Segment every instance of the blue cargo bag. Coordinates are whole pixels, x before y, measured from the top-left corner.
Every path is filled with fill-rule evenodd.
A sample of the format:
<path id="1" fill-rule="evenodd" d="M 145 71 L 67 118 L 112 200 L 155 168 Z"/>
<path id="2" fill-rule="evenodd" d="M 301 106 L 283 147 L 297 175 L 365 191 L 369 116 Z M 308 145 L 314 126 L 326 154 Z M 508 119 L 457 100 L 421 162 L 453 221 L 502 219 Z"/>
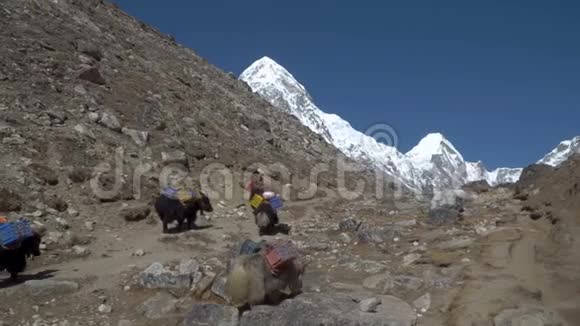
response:
<path id="1" fill-rule="evenodd" d="M 250 255 L 256 253 L 260 251 L 264 242 L 264 241 L 259 242 L 255 242 L 251 240 L 247 240 L 242 244 L 239 255 Z"/>
<path id="2" fill-rule="evenodd" d="M 283 202 L 281 197 L 277 195 L 268 200 L 271 206 L 276 210 L 277 210 L 283 207 Z"/>
<path id="3" fill-rule="evenodd" d="M 34 236 L 34 233 L 27 221 L 15 221 L 11 222 L 0 224 L 0 246 L 9 249 L 14 249 L 19 248 L 23 240 Z"/>

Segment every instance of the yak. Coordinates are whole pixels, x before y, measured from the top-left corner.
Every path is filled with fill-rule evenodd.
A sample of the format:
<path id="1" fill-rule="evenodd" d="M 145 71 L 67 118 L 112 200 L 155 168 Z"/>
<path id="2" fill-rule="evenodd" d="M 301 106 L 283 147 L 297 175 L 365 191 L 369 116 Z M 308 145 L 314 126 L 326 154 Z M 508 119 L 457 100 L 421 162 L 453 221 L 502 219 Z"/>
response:
<path id="1" fill-rule="evenodd" d="M 178 230 L 180 233 L 183 229 L 184 221 L 187 221 L 187 226 L 188 230 L 192 228 L 197 218 L 197 213 L 212 212 L 213 208 L 209 199 L 204 193 L 199 193 L 199 195 L 195 196 L 190 199 L 183 202 L 178 199 L 170 198 L 164 195 L 160 195 L 156 200 L 154 206 L 157 213 L 163 224 L 163 233 L 168 233 L 168 224 L 177 221 L 178 223 Z"/>
<path id="2" fill-rule="evenodd" d="M 12 281 L 16 281 L 19 273 L 23 272 L 25 270 L 27 263 L 27 258 L 34 256 L 41 256 L 40 245 L 46 229 L 33 227 L 34 235 L 23 240 L 19 247 L 14 249 L 10 249 L 0 248 L 0 271 L 5 270 L 10 273 L 10 277 Z"/>

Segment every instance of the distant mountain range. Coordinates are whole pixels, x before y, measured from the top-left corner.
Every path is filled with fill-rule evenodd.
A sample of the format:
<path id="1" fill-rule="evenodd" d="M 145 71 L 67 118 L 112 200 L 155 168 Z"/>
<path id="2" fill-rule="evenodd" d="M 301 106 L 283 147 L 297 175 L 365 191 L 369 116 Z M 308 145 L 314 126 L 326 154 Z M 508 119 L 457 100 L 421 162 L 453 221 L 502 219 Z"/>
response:
<path id="1" fill-rule="evenodd" d="M 455 188 L 470 182 L 484 180 L 491 185 L 516 182 L 521 174 L 523 168 L 499 168 L 489 172 L 482 162 L 466 162 L 460 152 L 441 133 L 429 133 L 410 151 L 403 154 L 393 146 L 396 135 L 386 126 L 377 126 L 377 130 L 372 130 L 366 134 L 355 129 L 346 121 L 337 115 L 326 113 L 317 107 L 307 90 L 283 67 L 268 57 L 263 57 L 251 65 L 238 77 L 249 85 L 253 91 L 259 94 L 274 106 L 296 117 L 306 126 L 332 144 L 349 157 L 374 168 L 379 168 L 412 189 L 420 191 L 427 189 L 446 189 Z M 538 162 L 555 166 L 561 163 L 574 153 L 580 151 L 580 136 L 564 142 Z M 380 136 L 378 140 L 372 136 Z"/>

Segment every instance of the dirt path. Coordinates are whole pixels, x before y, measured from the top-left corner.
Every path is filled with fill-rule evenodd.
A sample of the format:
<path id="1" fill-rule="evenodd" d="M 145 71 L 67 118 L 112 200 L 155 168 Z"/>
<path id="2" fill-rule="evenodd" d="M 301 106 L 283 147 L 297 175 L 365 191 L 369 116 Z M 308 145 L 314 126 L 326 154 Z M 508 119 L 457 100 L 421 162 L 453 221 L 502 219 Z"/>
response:
<path id="1" fill-rule="evenodd" d="M 481 239 L 473 258 L 474 263 L 467 269 L 465 277 L 466 283 L 455 298 L 451 306 L 451 313 L 447 322 L 448 325 L 493 325 L 493 318 L 503 310 L 521 307 L 525 305 L 543 306 L 553 311 L 560 311 L 563 305 L 568 305 L 559 288 L 553 287 L 556 283 L 544 260 L 538 254 L 538 248 L 550 243 L 549 235 L 553 226 L 545 220 L 533 221 L 525 214 L 513 211 L 518 217 L 516 221 L 505 227 L 497 229 Z M 577 322 L 564 324 L 570 326 L 577 325 Z"/>

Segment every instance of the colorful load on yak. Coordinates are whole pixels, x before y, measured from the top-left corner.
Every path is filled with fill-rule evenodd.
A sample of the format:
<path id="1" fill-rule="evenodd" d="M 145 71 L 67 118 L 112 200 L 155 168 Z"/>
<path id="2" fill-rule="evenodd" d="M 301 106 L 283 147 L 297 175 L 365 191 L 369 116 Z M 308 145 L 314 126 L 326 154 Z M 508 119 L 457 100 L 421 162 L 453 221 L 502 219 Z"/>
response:
<path id="1" fill-rule="evenodd" d="M 0 246 L 6 249 L 16 249 L 21 245 L 22 241 L 35 235 L 30 225 L 27 221 L 20 220 L 18 221 L 8 222 L 0 224 Z"/>
<path id="2" fill-rule="evenodd" d="M 299 253 L 293 243 L 289 241 L 282 241 L 270 243 L 265 246 L 264 254 L 266 262 L 268 265 L 272 274 L 277 275 L 285 268 L 287 264 L 292 262 L 295 259 L 299 257 Z"/>
<path id="3" fill-rule="evenodd" d="M 255 194 L 250 200 L 250 204 L 252 208 L 256 209 L 265 199 L 261 195 Z"/>
<path id="4" fill-rule="evenodd" d="M 268 200 L 270 204 L 274 210 L 278 210 L 283 207 L 283 203 L 282 198 L 278 195 L 276 195 Z"/>
<path id="5" fill-rule="evenodd" d="M 168 187 L 163 189 L 162 188 L 161 195 L 162 195 L 170 199 L 178 200 L 183 203 L 189 201 L 195 197 L 195 193 L 192 191 L 188 190 L 178 189 Z"/>
<path id="6" fill-rule="evenodd" d="M 259 242 L 255 242 L 251 240 L 245 240 L 240 249 L 240 255 L 249 255 L 254 254 L 260 251 L 264 245 L 265 241 L 263 240 Z"/>

